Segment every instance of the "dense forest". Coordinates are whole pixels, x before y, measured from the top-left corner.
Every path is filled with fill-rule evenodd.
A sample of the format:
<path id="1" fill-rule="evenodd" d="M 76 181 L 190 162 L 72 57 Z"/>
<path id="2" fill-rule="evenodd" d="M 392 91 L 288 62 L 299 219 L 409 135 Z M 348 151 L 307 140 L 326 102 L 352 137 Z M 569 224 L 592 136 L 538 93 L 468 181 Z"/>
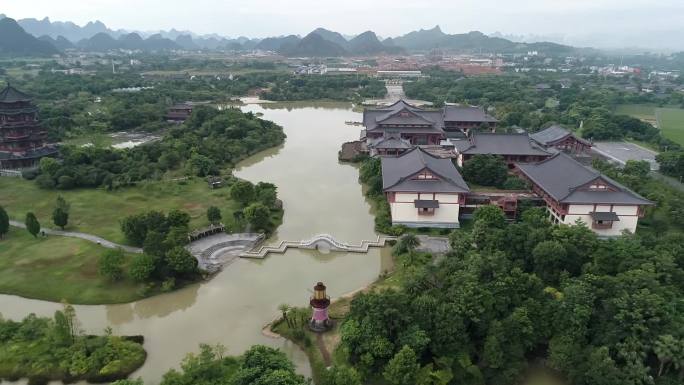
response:
<path id="1" fill-rule="evenodd" d="M 167 171 L 180 169 L 188 175 L 206 176 L 218 174 L 220 168 L 234 164 L 248 156 L 262 150 L 282 143 L 285 137 L 281 127 L 269 121 L 263 120 L 250 113 L 244 113 L 237 109 L 227 109 L 222 111 L 209 107 L 198 107 L 185 124 L 167 130 L 162 140 L 123 150 L 108 148 L 65 146 L 61 148 L 61 162 L 48 158 L 41 160 L 39 176 L 32 172 L 25 173 L 25 177 L 34 178 L 41 188 L 69 189 L 79 187 L 93 187 L 104 186 L 110 189 L 148 179 L 159 179 Z"/>
<path id="2" fill-rule="evenodd" d="M 453 251 L 438 262 L 406 256 L 401 260 L 415 268 L 404 280 L 399 290 L 388 290 L 359 295 L 353 302 L 341 329 L 343 347 L 352 365 L 369 381 L 381 378 L 393 385 L 426 384 L 516 384 L 523 378 L 531 362 L 539 361 L 558 371 L 574 385 L 619 384 L 680 384 L 684 374 L 684 323 L 681 297 L 684 292 L 683 236 L 674 232 L 660 238 L 631 236 L 601 241 L 586 226 L 551 226 L 541 209 L 527 209 L 519 223 L 507 225 L 501 210 L 489 205 L 477 211 L 472 231 L 457 231 L 450 236 Z"/>

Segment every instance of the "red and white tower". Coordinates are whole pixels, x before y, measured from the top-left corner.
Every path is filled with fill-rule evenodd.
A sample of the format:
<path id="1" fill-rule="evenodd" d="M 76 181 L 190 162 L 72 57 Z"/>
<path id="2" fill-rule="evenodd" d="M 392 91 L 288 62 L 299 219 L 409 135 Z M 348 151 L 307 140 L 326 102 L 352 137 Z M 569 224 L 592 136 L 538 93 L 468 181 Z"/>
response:
<path id="1" fill-rule="evenodd" d="M 309 324 L 310 328 L 314 331 L 320 332 L 328 330 L 331 326 L 331 322 L 328 313 L 328 308 L 330 304 L 330 299 L 326 294 L 326 287 L 322 282 L 318 282 L 314 288 L 314 294 L 310 300 L 310 304 L 312 308 L 312 317 Z"/>

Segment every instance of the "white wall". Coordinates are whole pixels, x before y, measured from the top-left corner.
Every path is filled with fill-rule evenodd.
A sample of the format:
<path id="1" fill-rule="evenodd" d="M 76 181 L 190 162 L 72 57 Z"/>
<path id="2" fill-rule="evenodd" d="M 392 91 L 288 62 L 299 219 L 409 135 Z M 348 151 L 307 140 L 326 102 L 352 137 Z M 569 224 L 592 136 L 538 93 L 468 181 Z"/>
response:
<path id="1" fill-rule="evenodd" d="M 408 226 L 418 226 L 430 227 L 431 224 L 437 227 L 457 227 L 459 224 L 459 213 L 460 209 L 459 200 L 459 194 L 435 194 L 433 199 L 433 194 L 397 193 L 395 196 L 395 202 L 390 203 L 391 213 L 393 224 L 404 224 Z M 434 215 L 419 215 L 414 201 L 418 199 L 421 200 L 436 200 L 440 203 L 439 207 L 435 209 Z"/>
<path id="2" fill-rule="evenodd" d="M 638 220 L 638 206 L 613 206 L 612 211 L 618 215 L 619 221 L 613 223 L 612 229 L 591 229 L 600 236 L 617 236 L 621 235 L 623 230 L 627 230 L 633 233 L 636 231 Z M 594 211 L 594 205 L 570 205 L 568 209 L 568 215 L 565 216 L 563 223 L 573 226 L 578 219 L 582 220 L 590 229 L 593 220 L 589 214 Z M 607 212 L 611 211 L 610 205 L 597 205 L 596 212 Z"/>

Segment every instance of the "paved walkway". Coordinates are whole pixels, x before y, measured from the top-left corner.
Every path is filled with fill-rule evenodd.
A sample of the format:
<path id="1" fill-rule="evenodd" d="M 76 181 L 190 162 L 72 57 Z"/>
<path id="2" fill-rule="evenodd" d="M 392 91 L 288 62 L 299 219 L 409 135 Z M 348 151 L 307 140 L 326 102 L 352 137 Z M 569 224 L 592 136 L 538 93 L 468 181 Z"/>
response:
<path id="1" fill-rule="evenodd" d="M 140 248 L 123 245 L 115 243 L 94 235 L 85 233 L 65 231 L 47 228 L 41 228 L 41 231 L 49 235 L 53 235 L 77 238 L 96 243 L 104 247 L 112 249 L 121 249 L 130 253 L 142 253 L 142 249 Z M 10 225 L 16 227 L 25 229 L 26 228 L 25 224 L 17 221 L 10 220 Z"/>
<path id="2" fill-rule="evenodd" d="M 211 273 L 217 273 L 220 269 L 236 260 L 243 253 L 254 248 L 257 244 L 263 240 L 264 235 L 253 233 L 240 233 L 232 234 L 220 233 L 200 239 L 189 244 L 187 248 L 198 260 L 200 268 Z"/>

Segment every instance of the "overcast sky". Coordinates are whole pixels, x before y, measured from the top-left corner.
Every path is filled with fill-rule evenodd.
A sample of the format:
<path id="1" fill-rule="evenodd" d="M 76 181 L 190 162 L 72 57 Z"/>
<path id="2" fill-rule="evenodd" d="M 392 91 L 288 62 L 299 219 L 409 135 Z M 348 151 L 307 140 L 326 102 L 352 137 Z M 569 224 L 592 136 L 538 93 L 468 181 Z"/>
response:
<path id="1" fill-rule="evenodd" d="M 235 37 L 241 35 L 260 37 L 287 34 L 305 34 L 320 26 L 347 34 L 356 34 L 371 29 L 383 37 L 396 36 L 412 30 L 440 25 L 446 33 L 459 33 L 474 30 L 490 33 L 498 31 L 508 34 L 524 34 L 577 36 L 602 35 L 628 41 L 637 37 L 647 38 L 647 34 L 677 31 L 684 31 L 684 0 L 404 0 L 279 0 L 6 0 L 0 0 L 0 12 L 14 18 L 42 18 L 48 15 L 51 20 L 72 21 L 80 24 L 99 19 L 111 28 L 144 31 L 175 28 L 203 34 L 214 33 Z"/>

